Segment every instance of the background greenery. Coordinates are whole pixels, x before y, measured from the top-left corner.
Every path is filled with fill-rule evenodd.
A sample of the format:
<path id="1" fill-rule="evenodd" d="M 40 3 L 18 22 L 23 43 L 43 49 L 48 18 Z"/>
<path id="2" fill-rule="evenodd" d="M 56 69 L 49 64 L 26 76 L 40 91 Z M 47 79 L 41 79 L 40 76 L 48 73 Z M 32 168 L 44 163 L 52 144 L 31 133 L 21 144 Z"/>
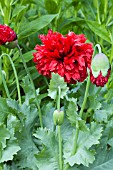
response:
<path id="1" fill-rule="evenodd" d="M 33 81 L 35 85 L 37 95 L 43 117 L 43 124 L 44 128 L 40 128 L 39 119 L 38 120 L 39 111 L 36 107 L 36 99 L 28 76 L 25 71 L 24 67 L 17 48 L 13 50 L 7 50 L 4 46 L 0 46 L 0 54 L 7 53 L 11 56 L 17 71 L 21 92 L 22 104 L 18 105 L 18 98 L 15 78 L 14 73 L 9 60 L 6 55 L 3 57 L 2 64 L 5 74 L 5 78 L 10 94 L 11 99 L 8 99 L 3 85 L 2 79 L 0 75 L 0 144 L 0 170 L 48 170 L 59 170 L 58 155 L 58 143 L 57 134 L 53 130 L 53 121 L 52 114 L 55 109 L 55 101 L 48 96 L 48 87 L 51 91 L 51 86 L 47 87 L 50 81 L 37 73 L 34 63 L 32 61 L 34 48 L 36 44 L 42 44 L 38 36 L 40 34 L 46 34 L 50 28 L 54 31 L 58 31 L 64 35 L 71 31 L 75 32 L 77 34 L 83 33 L 93 45 L 100 44 L 102 48 L 102 52 L 108 56 L 111 66 L 113 61 L 113 0 L 40 0 L 0 0 L 0 23 L 9 25 L 17 34 L 19 44 Z M 113 74 L 111 70 L 111 76 L 107 85 L 103 88 L 98 88 L 91 84 L 90 87 L 86 106 L 83 114 L 83 118 L 80 122 L 80 130 L 77 147 L 77 151 L 73 158 L 70 154 L 72 149 L 73 135 L 76 129 L 75 126 L 76 122 L 73 120 L 76 118 L 81 107 L 85 91 L 86 82 L 73 85 L 68 85 L 69 90 L 65 94 L 66 98 L 61 101 L 61 106 L 65 113 L 65 120 L 62 126 L 63 148 L 64 165 L 69 162 L 71 166 L 68 170 L 112 170 L 113 164 L 113 107 L 112 103 L 113 99 Z"/>

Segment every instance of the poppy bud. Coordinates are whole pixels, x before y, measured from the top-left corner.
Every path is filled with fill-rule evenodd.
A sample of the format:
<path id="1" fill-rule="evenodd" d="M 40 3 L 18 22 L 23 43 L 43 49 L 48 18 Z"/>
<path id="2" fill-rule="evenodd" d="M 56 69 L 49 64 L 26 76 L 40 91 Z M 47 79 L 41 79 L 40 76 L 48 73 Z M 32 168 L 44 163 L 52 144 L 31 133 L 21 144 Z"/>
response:
<path id="1" fill-rule="evenodd" d="M 64 120 L 64 111 L 55 110 L 53 114 L 53 120 L 55 125 L 62 125 Z"/>
<path id="2" fill-rule="evenodd" d="M 14 33 L 14 29 L 13 31 L 9 26 L 0 24 L 0 45 L 4 45 L 6 47 L 12 49 L 10 48 L 15 48 L 18 42 L 17 40 L 17 36 L 15 32 Z"/>
<path id="3" fill-rule="evenodd" d="M 101 86 L 103 87 L 108 81 L 108 79 L 110 75 L 110 64 L 108 59 L 106 55 L 102 53 L 98 53 L 100 54 L 96 54 L 92 61 L 91 66 L 90 78 L 92 83 L 95 84 L 97 85 L 95 86 Z"/>

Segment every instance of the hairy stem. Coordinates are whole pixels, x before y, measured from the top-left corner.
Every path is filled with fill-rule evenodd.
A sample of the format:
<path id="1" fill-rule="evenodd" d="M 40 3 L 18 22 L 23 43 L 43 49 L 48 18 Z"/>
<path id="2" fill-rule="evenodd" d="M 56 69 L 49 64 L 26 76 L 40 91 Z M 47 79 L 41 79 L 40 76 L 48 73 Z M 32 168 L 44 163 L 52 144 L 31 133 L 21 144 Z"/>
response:
<path id="1" fill-rule="evenodd" d="M 10 61 L 11 64 L 13 69 L 16 81 L 17 89 L 18 94 L 19 104 L 21 104 L 21 98 L 20 89 L 19 82 L 16 70 L 13 62 L 11 58 L 8 54 L 2 54 L 0 58 L 5 57 L 3 56 L 7 56 Z M 5 82 L 3 83 L 4 85 L 4 87 L 6 91 L 7 97 L 9 98 L 10 97 L 9 90 L 8 89 Z M 3 81 L 5 81 L 3 77 L 2 76 Z M 2 68 L 2 62 L 1 64 L 1 68 Z M 1 70 L 2 70 L 3 69 L 1 69 Z M 5 83 L 5 84 L 4 84 L 4 83 Z"/>
<path id="2" fill-rule="evenodd" d="M 101 53 L 101 48 L 100 44 L 96 44 L 95 47 L 96 48 L 97 47 L 98 48 L 98 52 Z"/>
<path id="3" fill-rule="evenodd" d="M 4 76 L 2 72 L 2 64 L 1 55 L 0 57 L 0 72 L 3 84 L 6 94 L 7 98 L 10 98 L 10 94 L 5 80 Z"/>
<path id="4" fill-rule="evenodd" d="M 87 100 L 88 93 L 90 84 L 90 77 L 89 75 L 87 82 L 85 93 L 84 98 L 80 112 L 80 117 L 82 118 L 83 111 L 85 107 Z"/>
<path id="5" fill-rule="evenodd" d="M 60 170 L 63 170 L 63 165 L 62 152 L 62 140 L 61 131 L 61 127 L 62 126 L 58 125 L 58 133 L 59 147 L 59 162 Z M 57 110 L 61 111 L 60 110 L 60 103 L 61 89 L 59 85 L 58 89 L 58 93 L 57 104 Z"/>
<path id="6" fill-rule="evenodd" d="M 60 85 L 58 88 L 58 93 L 57 106 L 57 110 L 61 111 L 60 110 L 60 102 L 61 90 Z"/>
<path id="7" fill-rule="evenodd" d="M 62 143 L 61 130 L 61 126 L 58 125 L 58 131 L 59 145 L 59 160 L 60 170 L 64 169 L 63 168 L 62 155 Z"/>
<path id="8" fill-rule="evenodd" d="M 25 60 L 23 56 L 20 48 L 18 44 L 17 46 L 18 50 L 19 50 L 20 56 L 22 60 L 23 64 L 27 74 L 28 74 L 30 80 L 33 90 L 35 97 L 36 101 L 36 105 L 38 109 L 39 113 L 40 126 L 43 127 L 42 118 L 41 110 L 40 107 L 37 96 L 34 84 L 31 76 L 26 64 Z"/>

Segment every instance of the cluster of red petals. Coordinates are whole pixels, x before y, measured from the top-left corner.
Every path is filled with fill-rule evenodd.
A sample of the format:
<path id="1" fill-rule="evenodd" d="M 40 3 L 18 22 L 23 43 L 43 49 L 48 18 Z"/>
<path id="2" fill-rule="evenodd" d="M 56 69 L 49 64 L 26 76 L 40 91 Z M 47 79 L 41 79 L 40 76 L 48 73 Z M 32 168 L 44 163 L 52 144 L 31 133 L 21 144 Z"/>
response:
<path id="1" fill-rule="evenodd" d="M 107 83 L 110 76 L 110 70 L 109 68 L 107 75 L 104 77 L 101 72 L 100 70 L 100 73 L 97 78 L 94 77 L 92 73 L 92 71 L 90 71 L 90 78 L 91 82 L 97 86 L 97 87 L 100 86 L 102 87 Z"/>
<path id="2" fill-rule="evenodd" d="M 92 44 L 88 43 L 86 43 L 86 39 L 84 35 L 82 34 L 78 35 L 73 32 L 69 32 L 66 36 L 64 36 L 58 32 L 54 32 L 51 30 L 49 30 L 47 35 L 41 35 L 38 37 L 42 40 L 42 45 L 36 45 L 35 50 L 37 51 L 32 55 L 34 56 L 33 60 L 36 64 L 36 67 L 39 73 L 45 76 L 50 77 L 51 77 L 51 72 L 57 73 L 64 78 L 66 82 L 74 84 L 78 81 L 78 82 L 82 82 L 86 79 L 87 75 L 87 68 L 90 68 L 92 57 L 93 51 Z"/>
<path id="3" fill-rule="evenodd" d="M 16 34 L 9 26 L 0 24 L 0 45 L 4 45 L 6 42 L 11 42 L 17 39 L 17 35 Z"/>

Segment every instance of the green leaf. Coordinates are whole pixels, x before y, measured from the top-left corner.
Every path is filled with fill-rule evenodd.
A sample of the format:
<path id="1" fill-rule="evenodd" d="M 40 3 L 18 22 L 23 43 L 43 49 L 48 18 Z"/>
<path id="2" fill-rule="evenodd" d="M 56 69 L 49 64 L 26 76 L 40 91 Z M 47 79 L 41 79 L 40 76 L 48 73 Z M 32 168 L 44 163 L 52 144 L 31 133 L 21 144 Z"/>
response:
<path id="1" fill-rule="evenodd" d="M 7 106 L 6 99 L 0 97 L 0 121 L 1 123 L 4 122 L 5 119 L 10 112 L 8 107 Z"/>
<path id="2" fill-rule="evenodd" d="M 106 94 L 105 97 L 107 101 L 107 102 L 111 102 L 111 101 L 113 97 L 113 89 L 111 87 Z M 113 81 L 112 80 L 112 82 L 113 82 Z"/>
<path id="3" fill-rule="evenodd" d="M 73 155 L 72 157 L 71 152 L 73 148 L 74 138 L 73 136 L 73 143 L 71 142 L 72 138 L 68 140 L 66 144 L 65 143 L 64 155 L 65 159 L 65 163 L 69 163 L 71 167 L 72 166 L 75 164 L 79 164 L 77 165 L 83 164 L 85 166 L 89 166 L 89 163 L 93 163 L 94 159 L 95 161 L 94 153 L 95 155 L 95 151 L 90 149 L 93 145 L 99 144 L 99 139 L 101 138 L 102 134 L 102 127 L 99 125 L 93 122 L 92 121 L 89 131 L 84 131 L 86 132 L 80 131 L 79 134 L 77 145 L 77 149 L 75 155 Z M 68 151 L 67 149 L 68 147 Z M 70 155 L 69 153 L 70 151 Z M 75 135 L 75 132 L 74 133 Z"/>
<path id="4" fill-rule="evenodd" d="M 73 128 L 69 122 L 68 122 L 66 118 L 64 118 L 64 122 L 61 127 L 61 132 L 63 140 L 63 143 L 65 143 L 69 140 L 68 139 L 72 137 Z M 68 148 L 67 147 L 67 149 L 68 149 Z"/>
<path id="5" fill-rule="evenodd" d="M 93 164 L 89 164 L 91 165 L 88 167 L 81 166 L 80 170 L 112 170 L 113 168 L 112 169 L 113 163 L 113 156 L 112 158 L 113 153 L 113 149 L 109 148 L 108 150 L 106 146 L 103 147 L 102 141 L 105 140 L 104 136 L 102 140 L 101 139 L 101 144 L 97 147 L 97 151 L 96 158 Z M 107 141 L 106 144 L 107 146 Z"/>
<path id="6" fill-rule="evenodd" d="M 99 102 L 97 97 L 92 95 L 93 96 L 89 96 L 88 98 L 88 102 L 89 108 L 94 109 L 92 110 L 96 110 L 100 109 L 102 104 Z"/>
<path id="7" fill-rule="evenodd" d="M 34 54 L 32 53 L 36 51 L 34 50 L 32 50 L 28 52 L 23 54 L 23 56 L 25 60 L 25 62 L 29 62 L 28 61 L 32 60 L 33 56 L 32 54 Z M 22 62 L 22 59 L 20 57 L 20 62 Z"/>
<path id="8" fill-rule="evenodd" d="M 21 12 L 29 6 L 27 6 L 17 5 L 14 9 L 12 13 L 12 18 L 13 18 L 19 14 L 21 13 L 19 12 Z"/>
<path id="9" fill-rule="evenodd" d="M 20 39 L 21 37 L 21 39 L 26 37 L 36 32 L 37 32 L 48 25 L 49 24 L 50 24 L 53 19 L 58 15 L 56 14 L 54 15 L 47 15 L 41 16 L 41 17 L 30 22 L 25 24 L 25 23 L 21 26 L 21 30 L 18 36 Z"/>
<path id="10" fill-rule="evenodd" d="M 10 138 L 13 139 L 15 135 L 15 134 L 17 131 L 21 131 L 22 128 L 21 123 L 17 118 L 16 116 L 9 114 L 7 118 L 7 127 L 10 133 Z"/>
<path id="11" fill-rule="evenodd" d="M 0 160 L 2 156 L 2 151 L 3 147 L 2 149 L 2 143 L 0 141 Z"/>
<path id="12" fill-rule="evenodd" d="M 7 112 L 6 108 L 10 110 L 9 114 L 8 115 L 6 121 L 5 119 L 5 124 L 1 124 L 0 127 L 0 143 L 2 147 L 1 149 L 2 151 L 0 154 L 0 163 L 8 161 L 13 159 L 14 155 L 17 154 L 17 153 L 20 149 L 19 144 L 18 146 L 17 140 L 15 136 L 15 131 L 18 130 L 19 127 L 18 124 L 19 123 L 15 115 L 14 117 L 12 114 L 12 110 L 8 108 L 7 104 L 6 102 L 5 109 Z M 18 126 L 18 127 L 18 128 L 16 127 Z"/>
<path id="13" fill-rule="evenodd" d="M 56 2 L 54 1 L 56 0 L 45 0 L 44 3 L 45 3 L 45 7 L 48 13 L 50 14 L 54 14 L 58 13 L 58 6 Z"/>
<path id="14" fill-rule="evenodd" d="M 17 157 L 18 163 L 17 165 L 22 169 L 26 168 L 27 169 L 37 170 L 37 165 L 36 165 L 37 163 L 34 155 L 38 153 L 39 151 L 34 142 L 33 141 L 31 134 L 30 135 L 26 128 L 23 128 L 22 132 L 20 133 L 18 133 L 18 139 L 19 145 L 21 149 L 18 153 Z"/>
<path id="15" fill-rule="evenodd" d="M 6 140 L 10 138 L 10 134 L 6 127 L 4 126 L 6 125 L 1 124 L 0 127 L 0 143 L 1 143 L 3 148 L 7 147 L 6 146 Z"/>
<path id="16" fill-rule="evenodd" d="M 13 141 L 12 143 L 8 144 L 6 148 L 4 150 L 2 156 L 0 160 L 0 163 L 5 162 L 11 160 L 13 160 L 14 155 L 18 153 L 17 152 L 21 149 L 16 142 Z"/>
<path id="17" fill-rule="evenodd" d="M 49 95 L 52 99 L 56 99 L 57 97 L 58 90 L 59 86 L 61 90 L 61 96 L 59 96 L 63 99 L 66 94 L 66 93 L 68 90 L 67 83 L 64 82 L 64 78 L 57 74 L 53 73 L 52 74 L 52 80 L 51 78 L 50 83 L 48 91 L 48 97 Z"/>
<path id="18" fill-rule="evenodd" d="M 44 127 L 46 127 L 48 129 L 53 130 L 54 125 L 53 118 L 53 113 L 55 109 L 53 106 L 53 103 L 52 102 L 48 102 L 44 104 L 43 103 L 42 109 L 41 107 L 43 117 L 43 121 Z"/>
<path id="19" fill-rule="evenodd" d="M 77 112 L 78 110 L 77 103 L 77 99 L 72 98 L 70 99 L 69 100 L 69 104 L 67 109 L 66 112 L 68 119 L 72 126 L 76 126 L 76 121 L 78 121 L 79 130 L 83 131 L 87 131 L 88 130 L 86 124 L 87 123 L 83 120 L 81 118 Z"/>
<path id="20" fill-rule="evenodd" d="M 46 170 L 44 169 L 53 170 L 57 170 L 59 169 L 58 158 L 58 145 L 56 137 L 53 131 L 52 133 L 49 129 L 49 131 L 46 129 L 38 129 L 34 135 L 37 139 L 40 139 L 43 145 L 44 145 L 42 151 L 37 154 L 36 155 L 37 163 L 37 167 L 41 170 Z"/>
<path id="21" fill-rule="evenodd" d="M 21 149 L 18 153 L 17 156 L 18 162 L 18 166 L 22 168 L 30 168 L 34 170 L 37 170 L 36 161 L 35 157 L 34 156 L 37 152 L 38 154 L 38 149 L 33 141 L 32 136 L 32 129 L 34 125 L 37 120 L 37 110 L 35 105 L 34 104 L 30 105 L 26 105 L 26 103 L 24 103 L 20 106 L 15 100 L 8 99 L 7 102 L 8 105 L 14 114 L 14 111 L 19 118 L 21 114 L 22 125 L 21 123 L 21 129 L 20 129 L 16 132 L 16 136 L 18 139 L 19 145 Z M 12 123 L 14 123 L 13 120 Z M 9 126 L 8 126 L 9 128 L 11 127 Z M 31 161 L 32 159 L 32 163 Z"/>
<path id="22" fill-rule="evenodd" d="M 28 106 L 30 104 L 28 103 L 33 103 L 34 99 L 35 101 L 35 96 L 33 86 L 32 87 L 31 83 L 29 79 L 29 76 L 28 75 L 24 77 L 23 80 L 22 86 L 25 93 L 25 102 Z M 40 96 L 41 97 L 39 94 L 39 88 L 38 90 L 37 88 L 36 93 L 38 97 L 38 100 Z"/>
<path id="23" fill-rule="evenodd" d="M 112 170 L 113 168 L 113 159 L 112 159 L 108 161 L 98 166 L 97 166 L 91 170 Z"/>
<path id="24" fill-rule="evenodd" d="M 70 99 L 68 107 L 66 111 L 67 116 L 70 123 L 74 126 L 76 125 L 76 120 L 80 119 L 79 118 L 79 116 L 77 112 L 78 109 L 77 104 L 77 99 L 71 98 L 73 99 Z"/>
<path id="25" fill-rule="evenodd" d="M 99 22 L 88 20 L 86 20 L 86 23 L 93 32 L 104 40 L 105 40 L 110 43 L 112 43 L 110 39 L 110 37 L 109 33 L 104 25 L 101 25 L 97 23 Z"/>
<path id="26" fill-rule="evenodd" d="M 9 99 L 7 101 L 8 106 L 13 109 L 13 113 L 15 111 L 17 116 L 19 117 L 19 121 L 20 119 L 22 123 L 23 123 L 27 130 L 28 131 L 30 132 L 34 124 L 35 121 L 36 123 L 37 114 L 37 110 L 35 106 L 35 105 L 32 104 L 32 106 L 31 104 L 32 108 L 25 103 L 24 103 L 20 106 L 17 101 Z"/>
<path id="27" fill-rule="evenodd" d="M 107 122 L 107 118 L 108 120 L 107 115 L 107 111 L 105 110 L 96 110 L 94 114 L 94 117 L 97 122 Z"/>
<path id="28" fill-rule="evenodd" d="M 25 117 L 24 116 L 21 110 L 21 108 L 17 101 L 11 99 L 7 99 L 7 104 L 10 110 L 11 114 L 14 114 L 18 119 L 19 120 L 23 123 Z"/>
<path id="29" fill-rule="evenodd" d="M 113 149 L 113 138 L 112 138 L 108 140 L 108 144 L 111 146 L 112 146 Z"/>
<path id="30" fill-rule="evenodd" d="M 75 18 L 67 18 L 69 19 L 66 18 L 61 24 L 59 29 L 62 30 L 64 30 L 68 28 L 69 27 L 77 25 L 81 26 L 82 23 L 82 26 L 85 22 L 84 19 L 82 19 L 77 17 Z"/>

